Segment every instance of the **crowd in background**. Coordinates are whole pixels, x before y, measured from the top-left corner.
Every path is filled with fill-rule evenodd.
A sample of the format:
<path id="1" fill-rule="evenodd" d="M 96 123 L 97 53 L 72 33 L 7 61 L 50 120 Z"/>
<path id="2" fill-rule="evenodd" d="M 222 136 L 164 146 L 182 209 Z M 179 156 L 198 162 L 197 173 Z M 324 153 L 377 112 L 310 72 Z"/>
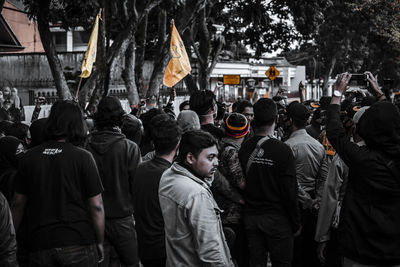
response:
<path id="1" fill-rule="evenodd" d="M 347 91 L 351 74 L 344 73 L 336 80 L 333 97 L 323 97 L 318 101 L 292 102 L 288 105 L 280 98 L 262 98 L 253 104 L 245 99 L 228 106 L 218 102 L 211 91 L 203 90 L 192 93 L 189 100 L 180 104 L 178 117 L 173 111 L 171 100 L 165 108 L 153 108 L 139 114 L 137 109 L 126 115 L 117 98 L 107 96 L 101 100 L 93 116 L 85 118 L 78 103 L 66 100 L 54 103 L 48 118 L 34 119 L 29 126 L 20 122 L 21 118 L 2 111 L 0 124 L 0 266 L 238 266 L 242 267 L 275 266 L 315 267 L 322 266 L 400 266 L 400 111 L 381 90 L 372 74 L 365 73 L 370 85 L 368 94 L 361 90 Z M 23 107 L 11 90 L 4 90 L 1 100 L 1 111 Z"/>

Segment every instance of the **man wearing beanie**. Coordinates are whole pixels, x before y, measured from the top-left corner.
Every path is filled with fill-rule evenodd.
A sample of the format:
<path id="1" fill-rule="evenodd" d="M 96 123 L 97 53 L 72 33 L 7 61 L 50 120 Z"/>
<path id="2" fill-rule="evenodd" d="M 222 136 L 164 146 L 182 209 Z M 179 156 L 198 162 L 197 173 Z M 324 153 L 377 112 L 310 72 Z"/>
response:
<path id="1" fill-rule="evenodd" d="M 139 266 L 136 231 L 134 226 L 132 197 L 133 193 L 133 182 L 136 169 L 141 160 L 139 147 L 132 141 L 126 138 L 121 132 L 121 128 L 125 113 L 118 99 L 114 97 L 107 96 L 102 99 L 98 106 L 98 110 L 94 115 L 94 122 L 96 130 L 89 135 L 88 140 L 87 149 L 92 153 L 97 164 L 100 176 L 105 189 L 103 196 L 105 215 L 105 255 L 104 266 L 108 266 L 111 245 L 114 248 L 118 256 L 119 260 L 123 266 Z"/>
<path id="2" fill-rule="evenodd" d="M 230 185 L 234 188 L 243 196 L 243 191 L 245 187 L 245 179 L 243 171 L 241 167 L 238 154 L 242 143 L 249 132 L 249 123 L 247 119 L 244 115 L 237 113 L 232 113 L 226 118 L 224 127 L 225 129 L 226 136 L 221 140 L 220 159 L 219 171 L 225 176 Z M 236 239 L 232 249 L 233 249 L 232 254 L 237 262 L 239 267 L 248 266 L 248 249 L 241 217 L 243 205 L 232 201 L 222 196 L 216 192 L 214 196 L 220 208 L 224 210 L 224 212 L 221 217 L 223 225 L 232 229 L 235 233 Z"/>
<path id="3" fill-rule="evenodd" d="M 267 266 L 267 252 L 268 252 L 273 266 L 291 266 L 292 260 L 294 238 L 301 230 L 297 197 L 297 184 L 294 159 L 291 148 L 273 136 L 277 117 L 277 106 L 271 99 L 263 98 L 254 103 L 254 116 L 255 136 L 244 142 L 239 152 L 239 159 L 246 178 L 246 184 L 244 192 L 245 199 L 244 216 L 244 222 L 249 243 L 250 257 L 250 266 Z"/>
<path id="4" fill-rule="evenodd" d="M 285 143 L 291 147 L 295 159 L 296 173 L 299 189 L 299 200 L 301 205 L 302 231 L 301 235 L 296 239 L 294 253 L 294 266 L 309 267 L 319 266 L 319 262 L 316 253 L 317 244 L 314 240 L 318 209 L 324 183 L 326 179 L 328 171 L 324 147 L 316 140 L 307 133 L 305 128 L 310 114 L 307 108 L 302 104 L 294 102 L 287 107 L 287 114 L 289 118 L 290 128 L 290 137 Z"/>

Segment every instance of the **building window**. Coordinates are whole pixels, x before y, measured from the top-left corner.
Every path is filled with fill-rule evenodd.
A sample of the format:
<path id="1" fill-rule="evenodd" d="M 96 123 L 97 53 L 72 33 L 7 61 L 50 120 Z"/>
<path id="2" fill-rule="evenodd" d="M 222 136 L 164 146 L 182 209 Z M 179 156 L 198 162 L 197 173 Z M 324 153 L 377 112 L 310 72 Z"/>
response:
<path id="1" fill-rule="evenodd" d="M 89 31 L 73 31 L 73 50 L 76 51 L 85 51 L 90 37 L 91 32 Z"/>
<path id="2" fill-rule="evenodd" d="M 53 39 L 55 43 L 57 51 L 62 52 L 67 50 L 67 37 L 66 32 L 53 32 Z"/>

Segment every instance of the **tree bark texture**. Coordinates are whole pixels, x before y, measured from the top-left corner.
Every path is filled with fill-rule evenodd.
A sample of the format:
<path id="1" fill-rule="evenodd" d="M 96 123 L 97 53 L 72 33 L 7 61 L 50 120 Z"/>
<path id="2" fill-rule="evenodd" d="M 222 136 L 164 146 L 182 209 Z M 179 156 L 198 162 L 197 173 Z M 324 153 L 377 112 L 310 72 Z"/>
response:
<path id="1" fill-rule="evenodd" d="M 146 15 L 143 20 L 143 21 L 139 26 L 137 33 L 136 42 L 136 51 L 133 52 L 136 54 L 136 62 L 134 62 L 135 66 L 135 74 L 137 91 L 142 92 L 143 92 L 144 88 L 144 84 L 143 69 L 145 59 L 146 43 L 147 33 L 148 15 Z M 134 51 L 135 47 L 133 47 Z"/>
<path id="2" fill-rule="evenodd" d="M 124 81 L 128 95 L 128 100 L 130 105 L 137 105 L 139 102 L 139 96 L 136 83 L 135 80 L 135 60 L 136 54 L 135 47 L 136 45 L 135 40 L 135 36 L 133 35 L 132 34 L 131 39 L 128 48 L 125 53 L 125 67 L 122 73 L 122 77 Z"/>
<path id="3" fill-rule="evenodd" d="M 333 71 L 336 64 L 337 58 L 338 57 L 336 53 L 332 58 L 330 64 L 330 66 L 327 73 L 325 75 L 324 79 L 324 83 L 322 91 L 322 94 L 323 96 L 327 96 L 328 92 L 329 82 L 329 80 L 331 76 Z"/>
<path id="4" fill-rule="evenodd" d="M 51 34 L 49 28 L 49 23 L 41 18 L 38 18 L 38 28 L 40 36 L 50 67 L 56 88 L 57 92 L 59 98 L 64 100 L 67 99 L 72 99 L 72 95 L 68 86 L 66 80 L 61 63 L 57 55 L 56 48 L 53 42 Z"/>

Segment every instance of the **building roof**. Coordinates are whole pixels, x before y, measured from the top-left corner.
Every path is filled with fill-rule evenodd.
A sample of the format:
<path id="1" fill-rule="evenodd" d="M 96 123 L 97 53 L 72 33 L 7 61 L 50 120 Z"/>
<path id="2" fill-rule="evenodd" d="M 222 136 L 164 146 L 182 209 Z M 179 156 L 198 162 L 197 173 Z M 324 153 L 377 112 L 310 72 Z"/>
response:
<path id="1" fill-rule="evenodd" d="M 11 28 L 5 19 L 1 14 L 0 17 L 0 52 L 16 51 L 24 49 L 24 48 L 19 41 Z"/>

